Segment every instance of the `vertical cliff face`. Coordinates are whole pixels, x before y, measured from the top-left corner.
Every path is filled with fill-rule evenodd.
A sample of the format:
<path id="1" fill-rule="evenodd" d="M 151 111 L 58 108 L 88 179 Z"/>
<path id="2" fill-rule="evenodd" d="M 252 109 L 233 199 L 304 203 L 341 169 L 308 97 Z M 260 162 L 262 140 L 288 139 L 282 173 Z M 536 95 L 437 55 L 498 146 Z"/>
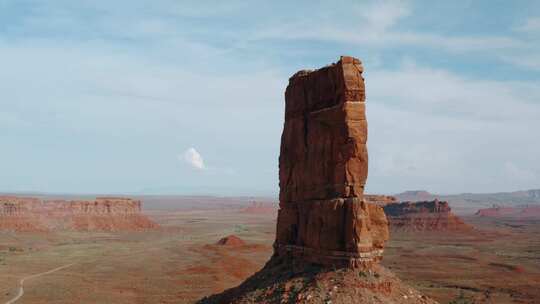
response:
<path id="1" fill-rule="evenodd" d="M 101 197 L 94 200 L 78 200 L 66 201 L 62 200 L 48 201 L 44 203 L 49 218 L 54 219 L 49 225 L 55 229 L 66 229 L 82 231 L 125 231 L 142 230 L 156 228 L 157 224 L 154 223 L 141 213 L 141 202 L 129 198 L 107 197 Z"/>
<path id="2" fill-rule="evenodd" d="M 67 201 L 63 200 L 49 201 L 45 201 L 45 206 L 51 213 L 55 213 L 59 215 L 66 214 L 89 215 L 119 215 L 117 216 L 139 214 L 141 211 L 141 203 L 140 201 L 127 198 L 105 197 L 99 197 L 92 201 L 86 200 L 75 200 Z"/>
<path id="3" fill-rule="evenodd" d="M 351 57 L 342 57 L 339 62 L 315 71 L 300 71 L 290 78 L 285 95 L 285 122 L 282 136 L 279 163 L 280 193 L 280 202 L 284 205 L 290 202 L 323 199 L 357 197 L 362 195 L 368 172 L 367 137 L 367 123 L 365 115 L 365 90 L 362 76 L 363 68 L 359 60 Z"/>
<path id="4" fill-rule="evenodd" d="M 9 231 L 22 231 L 26 232 L 35 231 L 43 231 L 47 229 L 40 220 L 35 211 L 40 209 L 41 205 L 40 199 L 22 197 L 8 196 L 0 196 L 0 230 Z"/>
<path id="5" fill-rule="evenodd" d="M 388 238 L 387 223 L 382 208 L 363 201 L 363 193 L 368 171 L 367 134 L 367 123 L 365 113 L 365 90 L 362 64 L 357 58 L 342 57 L 337 63 L 314 71 L 300 71 L 290 78 L 285 95 L 285 121 L 282 136 L 279 162 L 280 200 L 275 247 L 277 255 L 292 255 L 313 262 L 325 265 L 363 266 L 380 259 L 385 242 Z"/>
<path id="6" fill-rule="evenodd" d="M 155 228 L 158 226 L 141 213 L 141 201 L 125 198 L 104 197 L 93 200 L 60 200 L 42 201 L 36 198 L 0 197 L 0 230 L 29 231 L 62 230 L 96 231 L 141 230 Z"/>

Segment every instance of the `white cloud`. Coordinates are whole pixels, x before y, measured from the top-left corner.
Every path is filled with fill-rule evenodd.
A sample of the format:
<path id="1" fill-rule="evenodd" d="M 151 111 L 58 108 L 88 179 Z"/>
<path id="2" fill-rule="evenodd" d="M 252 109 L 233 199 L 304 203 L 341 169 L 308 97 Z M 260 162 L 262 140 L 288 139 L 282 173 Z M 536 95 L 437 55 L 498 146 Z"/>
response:
<path id="1" fill-rule="evenodd" d="M 190 165 L 192 167 L 196 169 L 202 170 L 206 169 L 206 167 L 203 158 L 199 152 L 195 149 L 195 148 L 191 147 L 185 151 L 181 157 L 183 161 Z"/>
<path id="2" fill-rule="evenodd" d="M 487 51 L 491 54 L 509 50 L 522 49 L 528 47 L 530 43 L 511 37 L 495 35 L 475 36 L 465 36 L 461 35 L 451 36 L 428 32 L 410 31 L 398 26 L 400 21 L 413 15 L 413 10 L 408 1 L 382 1 L 350 7 L 352 17 L 335 20 L 318 16 L 307 21 L 274 24 L 265 28 L 257 28 L 250 38 L 254 40 L 273 39 L 326 41 L 360 45 L 364 48 L 391 48 L 399 46 L 427 47 L 454 53 Z"/>
<path id="3" fill-rule="evenodd" d="M 405 1 L 380 1 L 372 4 L 365 8 L 359 9 L 359 15 L 366 19 L 370 30 L 379 33 L 383 32 L 395 25 L 399 19 L 403 18 L 411 14 L 410 6 Z"/>

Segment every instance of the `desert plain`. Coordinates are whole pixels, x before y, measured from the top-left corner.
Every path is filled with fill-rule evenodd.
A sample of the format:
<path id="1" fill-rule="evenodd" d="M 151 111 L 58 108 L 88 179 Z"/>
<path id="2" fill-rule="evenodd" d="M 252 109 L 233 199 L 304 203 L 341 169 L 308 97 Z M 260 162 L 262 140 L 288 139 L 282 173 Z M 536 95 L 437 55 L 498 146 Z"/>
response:
<path id="1" fill-rule="evenodd" d="M 118 231 L 106 232 L 94 231 L 0 232 L 0 303 L 8 303 L 20 292 L 20 280 L 25 278 L 23 294 L 15 303 L 193 303 L 201 298 L 235 286 L 264 266 L 273 252 L 272 247 L 275 237 L 277 203 L 270 198 L 148 197 L 143 199 L 143 213 L 161 227 L 142 231 Z M 481 217 L 472 213 L 459 214 L 464 222 L 472 226 L 472 231 L 391 231 L 382 264 L 411 286 L 441 303 L 539 303 L 540 296 L 540 220 L 497 217 Z M 241 242 L 218 244 L 218 240 L 231 235 L 240 238 Z"/>

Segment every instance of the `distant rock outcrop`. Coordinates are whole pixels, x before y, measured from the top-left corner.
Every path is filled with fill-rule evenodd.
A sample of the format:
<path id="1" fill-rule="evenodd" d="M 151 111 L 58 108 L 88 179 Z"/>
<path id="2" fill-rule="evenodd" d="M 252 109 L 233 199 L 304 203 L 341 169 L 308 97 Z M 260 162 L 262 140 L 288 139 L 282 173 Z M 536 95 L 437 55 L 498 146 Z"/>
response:
<path id="1" fill-rule="evenodd" d="M 41 205 L 41 201 L 38 199 L 25 197 L 7 196 L 0 196 L 0 230 L 5 231 L 30 232 L 39 231 L 46 231 L 47 229 L 45 225 L 40 220 L 39 216 L 35 211 L 39 209 Z"/>
<path id="2" fill-rule="evenodd" d="M 142 230 L 159 227 L 141 213 L 141 202 L 127 198 L 113 198 L 103 197 L 91 201 L 85 200 L 58 200 L 42 201 L 36 198 L 0 197 L 0 230 L 28 231 L 61 230 L 94 231 Z"/>
<path id="3" fill-rule="evenodd" d="M 507 207 L 501 207 L 495 206 L 491 208 L 486 208 L 478 210 L 475 215 L 483 217 L 496 218 L 521 219 L 525 220 L 528 219 L 540 219 L 540 205 L 525 205 L 527 206 Z"/>
<path id="4" fill-rule="evenodd" d="M 408 202 L 419 201 L 427 201 L 432 200 L 436 198 L 436 195 L 430 193 L 430 192 L 423 190 L 414 190 L 410 191 L 406 191 L 395 195 L 396 199 L 399 201 L 403 202 L 408 201 Z"/>
<path id="5" fill-rule="evenodd" d="M 388 204 L 383 207 L 390 224 L 391 229 L 395 230 L 414 231 L 460 231 L 473 229 L 472 227 L 463 222 L 460 218 L 453 214 L 447 202 L 435 200 L 431 201 L 395 203 Z"/>
<path id="6" fill-rule="evenodd" d="M 263 268 L 239 286 L 200 301 L 199 303 L 395 303 L 435 303 L 404 284 L 378 263 L 382 259 L 385 243 L 389 239 L 388 223 L 382 208 L 364 198 L 363 193 L 368 171 L 367 134 L 367 123 L 365 113 L 365 92 L 362 64 L 357 58 L 342 57 L 338 62 L 315 71 L 300 71 L 291 77 L 285 95 L 285 121 L 282 135 L 279 163 L 280 201 L 274 246 L 274 254 Z M 371 201 L 389 200 L 378 196 Z"/>
<path id="7" fill-rule="evenodd" d="M 364 195 L 364 198 L 367 202 L 375 204 L 382 207 L 389 204 L 396 203 L 398 202 L 396 198 L 397 197 L 385 195 L 366 195 L 368 194 Z"/>
<path id="8" fill-rule="evenodd" d="M 231 246 L 235 247 L 237 246 L 241 246 L 245 245 L 245 242 L 241 239 L 238 237 L 234 235 L 230 235 L 221 239 L 217 242 L 217 245 L 227 246 Z"/>

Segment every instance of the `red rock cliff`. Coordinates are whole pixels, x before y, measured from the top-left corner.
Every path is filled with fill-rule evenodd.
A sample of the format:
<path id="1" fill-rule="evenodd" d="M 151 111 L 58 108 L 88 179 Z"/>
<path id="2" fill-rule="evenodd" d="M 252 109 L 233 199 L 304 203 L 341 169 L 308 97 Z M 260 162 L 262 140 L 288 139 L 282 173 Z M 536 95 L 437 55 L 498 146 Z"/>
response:
<path id="1" fill-rule="evenodd" d="M 455 231 L 462 230 L 468 230 L 473 228 L 466 224 L 458 217 L 453 214 L 447 202 L 443 201 L 433 200 L 434 201 L 414 202 L 408 202 L 388 204 L 384 206 L 384 211 L 388 219 L 392 229 L 411 231 L 432 231 L 441 230 L 446 231 L 451 230 Z"/>
<path id="2" fill-rule="evenodd" d="M 362 266 L 381 259 L 384 243 L 388 238 L 387 221 L 382 209 L 363 200 L 363 193 L 368 171 L 367 134 L 367 123 L 365 113 L 365 91 L 362 64 L 357 58 L 342 57 L 338 62 L 315 71 L 300 71 L 291 77 L 285 95 L 285 122 L 281 140 L 281 148 L 279 161 L 280 199 L 275 247 L 276 254 L 284 256 L 290 255 L 302 258 L 307 261 L 325 265 Z"/>
<path id="3" fill-rule="evenodd" d="M 0 197 L 0 230 L 31 231 L 54 230 L 112 231 L 121 230 L 143 230 L 157 227 L 158 226 L 141 213 L 141 201 L 126 198 L 118 198 L 106 197 L 93 200 L 52 200 L 43 202 L 39 199 L 35 198 L 7 197 Z"/>
<path id="4" fill-rule="evenodd" d="M 142 230 L 156 228 L 157 224 L 154 223 L 141 213 L 141 201 L 125 198 L 103 197 L 91 201 L 83 200 L 63 201 L 65 200 L 46 201 L 43 205 L 49 218 L 54 219 L 51 224 L 56 229 L 66 229 L 88 231 Z"/>
<path id="5" fill-rule="evenodd" d="M 41 201 L 39 199 L 23 197 L 7 196 L 0 196 L 0 230 L 9 231 L 21 231 L 25 232 L 38 231 L 44 231 L 46 228 L 35 213 L 35 210 L 39 209 L 41 205 Z"/>

